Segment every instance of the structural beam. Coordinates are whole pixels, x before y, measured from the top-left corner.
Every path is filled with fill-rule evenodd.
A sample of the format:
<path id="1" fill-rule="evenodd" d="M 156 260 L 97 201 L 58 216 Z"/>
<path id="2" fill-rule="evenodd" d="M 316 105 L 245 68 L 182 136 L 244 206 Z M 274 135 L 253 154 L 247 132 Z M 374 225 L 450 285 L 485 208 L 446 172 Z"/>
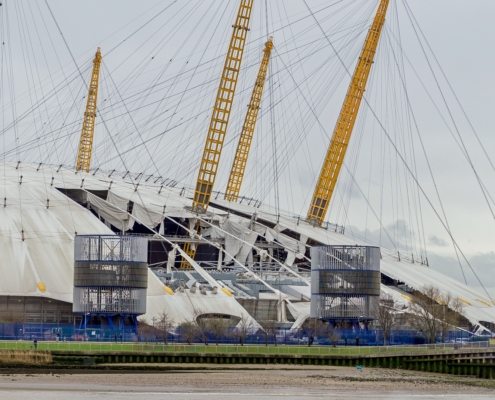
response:
<path id="1" fill-rule="evenodd" d="M 199 169 L 192 206 L 192 210 L 197 213 L 202 214 L 206 212 L 214 186 L 229 120 L 242 61 L 254 0 L 241 0 L 239 7 L 223 69 L 214 105 Z M 197 246 L 186 243 L 184 250 L 190 258 L 194 258 Z M 191 268 L 189 262 L 183 258 L 180 268 Z M 196 231 L 200 230 L 198 225 Z"/>
<path id="2" fill-rule="evenodd" d="M 230 173 L 225 196 L 225 200 L 237 202 L 247 163 L 261 102 L 264 86 L 266 79 L 271 52 L 273 48 L 273 38 L 271 35 L 269 39 L 265 44 L 264 53 L 250 101 L 247 111 L 232 167 Z"/>
<path id="3" fill-rule="evenodd" d="M 89 172 L 91 164 L 91 159 L 95 126 L 97 102 L 99 79 L 99 75 L 102 58 L 100 50 L 98 46 L 94 61 L 93 62 L 93 66 L 84 116 L 76 164 L 76 171 L 80 171 Z"/>
<path id="4" fill-rule="evenodd" d="M 321 225 L 325 218 L 344 159 L 350 138 L 352 133 L 369 76 L 384 23 L 389 0 L 381 0 L 373 22 L 368 34 L 349 87 L 333 134 L 314 193 L 308 213 L 307 221 L 315 225 Z"/>
<path id="5" fill-rule="evenodd" d="M 235 24 L 233 26 L 233 31 L 222 74 L 213 110 L 199 170 L 193 201 L 193 211 L 200 213 L 206 212 L 214 185 L 226 133 L 229 121 L 242 60 L 254 0 L 241 0 Z"/>

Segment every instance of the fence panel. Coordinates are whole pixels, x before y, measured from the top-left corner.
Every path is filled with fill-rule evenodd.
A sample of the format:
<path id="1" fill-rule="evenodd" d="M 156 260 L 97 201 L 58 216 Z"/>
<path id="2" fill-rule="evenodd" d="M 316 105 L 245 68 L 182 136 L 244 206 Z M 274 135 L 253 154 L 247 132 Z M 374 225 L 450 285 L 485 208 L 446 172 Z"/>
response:
<path id="1" fill-rule="evenodd" d="M 340 338 L 335 349 L 326 337 L 316 337 L 312 347 L 307 346 L 309 339 L 303 330 L 281 330 L 276 333 L 277 341 L 273 335 L 268 336 L 269 349 L 265 346 L 266 336 L 261 332 L 253 332 L 244 338 L 244 346 L 240 345 L 238 338 L 230 331 L 219 339 L 219 346 L 215 346 L 216 339 L 210 334 L 208 347 L 203 345 L 197 341 L 191 345 L 186 344 L 179 329 L 174 330 L 168 337 L 168 344 L 163 344 L 163 338 L 159 335 L 144 338 L 136 334 L 134 327 L 127 327 L 123 330 L 113 330 L 90 326 L 84 330 L 68 324 L 0 324 L 0 349 L 34 349 L 34 340 L 38 341 L 38 349 L 112 351 L 135 351 L 158 352 L 165 351 L 184 352 L 199 351 L 204 352 L 272 354 L 363 354 L 404 351 L 415 353 L 434 350 L 441 351 L 466 347 L 485 348 L 490 346 L 490 336 L 476 337 L 466 331 L 453 331 L 448 334 L 445 343 L 440 343 L 440 335 L 436 344 L 426 344 L 421 336 L 416 331 L 394 330 L 387 339 L 387 346 L 383 346 L 383 332 L 376 330 L 363 331 L 357 330 L 339 330 Z"/>

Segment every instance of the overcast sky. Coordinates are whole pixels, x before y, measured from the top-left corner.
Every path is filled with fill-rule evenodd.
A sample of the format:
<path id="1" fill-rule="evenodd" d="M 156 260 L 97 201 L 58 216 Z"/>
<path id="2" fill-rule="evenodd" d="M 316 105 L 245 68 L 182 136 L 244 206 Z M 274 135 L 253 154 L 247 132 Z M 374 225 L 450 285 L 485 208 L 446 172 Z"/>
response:
<path id="1" fill-rule="evenodd" d="M 431 266 L 463 279 L 446 226 L 487 287 L 495 287 L 493 250 L 495 198 L 494 144 L 495 108 L 495 54 L 493 49 L 495 4 L 494 0 L 392 0 L 370 82 L 328 218 L 347 227 L 346 231 L 403 252 L 414 252 L 417 257 L 427 255 Z M 193 186 L 210 113 L 238 0 L 171 1 L 89 0 L 85 1 L 47 0 L 66 42 L 62 38 L 44 1 L 4 0 L 0 10 L 2 21 L 2 72 L 0 94 L 3 127 L 27 110 L 30 114 L 15 128 L 3 132 L 2 152 L 9 161 L 73 163 L 86 90 L 72 57 L 86 79 L 96 47 L 101 45 L 104 58 L 99 104 L 103 119 L 108 119 L 107 129 L 98 121 L 93 167 L 153 173 L 179 180 L 180 184 Z M 265 207 L 305 216 L 314 186 L 349 80 L 348 71 L 352 71 L 378 1 L 351 0 L 335 1 L 307 0 L 312 16 L 303 0 L 255 1 L 252 23 L 216 190 L 223 190 L 267 33 L 274 34 L 275 49 L 271 66 L 272 79 L 267 84 L 242 194 L 262 199 Z M 30 109 L 54 90 L 57 94 L 46 108 Z M 108 135 L 114 135 L 125 156 L 119 158 Z M 478 285 L 467 264 L 463 263 L 470 284 Z M 38 144 L 15 150 L 19 144 L 34 142 Z M 470 122 L 481 142 L 481 147 L 470 126 Z"/>

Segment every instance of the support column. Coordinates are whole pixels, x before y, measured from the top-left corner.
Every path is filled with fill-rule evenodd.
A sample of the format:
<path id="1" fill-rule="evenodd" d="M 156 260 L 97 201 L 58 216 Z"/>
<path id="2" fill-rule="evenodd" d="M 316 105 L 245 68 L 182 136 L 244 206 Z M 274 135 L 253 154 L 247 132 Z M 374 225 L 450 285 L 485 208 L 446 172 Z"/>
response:
<path id="1" fill-rule="evenodd" d="M 219 253 L 217 265 L 217 269 L 218 271 L 222 271 L 223 269 L 223 250 L 222 252 L 223 247 L 221 246 L 220 245 L 219 252 Z"/>

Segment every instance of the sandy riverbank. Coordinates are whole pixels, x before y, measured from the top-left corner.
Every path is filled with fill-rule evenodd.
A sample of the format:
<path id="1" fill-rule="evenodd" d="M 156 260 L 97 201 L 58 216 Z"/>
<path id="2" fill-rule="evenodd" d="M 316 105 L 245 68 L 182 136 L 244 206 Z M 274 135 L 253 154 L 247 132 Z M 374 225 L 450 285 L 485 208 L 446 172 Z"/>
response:
<path id="1" fill-rule="evenodd" d="M 407 398 L 420 396 L 424 399 L 441 397 L 446 398 L 495 398 L 495 382 L 466 377 L 457 377 L 446 375 L 408 371 L 365 368 L 361 371 L 350 367 L 313 367 L 270 365 L 262 370 L 252 369 L 238 370 L 234 366 L 226 370 L 215 370 L 215 366 L 206 371 L 197 370 L 189 371 L 181 369 L 173 372 L 159 373 L 125 373 L 108 371 L 108 373 L 70 373 L 65 374 L 61 371 L 45 374 L 35 373 L 11 374 L 0 371 L 0 397 L 8 399 L 24 399 L 33 397 L 35 391 L 37 399 L 59 399 L 69 396 L 74 400 L 81 398 L 104 396 L 108 399 L 116 399 L 139 398 L 145 395 L 158 399 L 220 397 L 236 398 L 253 397 L 261 399 L 266 398 L 289 398 L 293 399 L 308 398 Z M 184 363 L 176 366 L 184 369 Z"/>

